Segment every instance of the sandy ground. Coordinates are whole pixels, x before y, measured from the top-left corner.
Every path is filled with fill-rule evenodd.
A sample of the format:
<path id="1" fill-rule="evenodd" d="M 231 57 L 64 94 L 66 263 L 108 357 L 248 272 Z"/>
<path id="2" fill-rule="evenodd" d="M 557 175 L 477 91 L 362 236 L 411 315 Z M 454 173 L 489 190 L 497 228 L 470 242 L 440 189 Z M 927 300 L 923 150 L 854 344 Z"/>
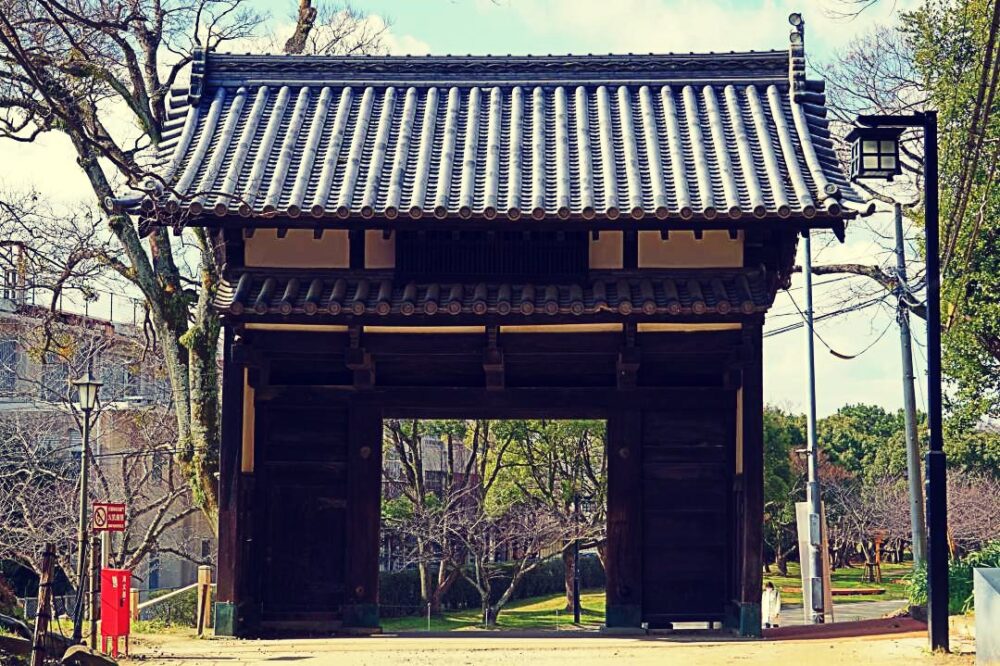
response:
<path id="1" fill-rule="evenodd" d="M 372 637 L 270 640 L 196 639 L 173 635 L 137 636 L 133 639 L 132 662 L 141 660 L 145 666 L 273 664 L 277 662 L 297 662 L 306 665 L 320 664 L 394 666 L 398 664 L 448 666 L 476 664 L 532 666 L 599 664 L 607 663 L 648 665 L 679 664 L 771 664 L 816 666 L 822 664 L 877 664 L 884 666 L 899 664 L 974 664 L 971 648 L 958 640 L 952 649 L 966 654 L 934 655 L 927 652 L 925 634 L 910 634 L 860 639 L 793 641 L 744 641 L 722 635 L 696 636 L 607 637 L 593 634 L 574 634 L 563 636 L 467 635 L 385 635 Z"/>

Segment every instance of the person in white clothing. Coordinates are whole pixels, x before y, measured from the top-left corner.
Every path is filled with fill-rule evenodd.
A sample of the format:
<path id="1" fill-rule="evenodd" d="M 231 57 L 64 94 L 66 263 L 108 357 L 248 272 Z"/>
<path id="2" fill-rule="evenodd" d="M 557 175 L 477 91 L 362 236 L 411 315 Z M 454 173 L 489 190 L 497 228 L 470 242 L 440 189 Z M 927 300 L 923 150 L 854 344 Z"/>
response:
<path id="1" fill-rule="evenodd" d="M 780 591 L 770 581 L 766 583 L 762 596 L 761 607 L 761 618 L 765 628 L 777 628 L 780 622 L 781 602 Z"/>

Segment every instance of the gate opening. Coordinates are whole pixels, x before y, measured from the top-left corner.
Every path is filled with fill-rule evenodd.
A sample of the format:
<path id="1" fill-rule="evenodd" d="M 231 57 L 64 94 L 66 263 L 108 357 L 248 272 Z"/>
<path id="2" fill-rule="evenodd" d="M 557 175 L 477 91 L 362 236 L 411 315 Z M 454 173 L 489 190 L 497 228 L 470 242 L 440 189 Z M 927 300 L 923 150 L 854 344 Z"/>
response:
<path id="1" fill-rule="evenodd" d="M 415 419 L 383 419 L 379 616 L 384 631 L 445 631 L 493 627 L 527 630 L 598 630 L 605 621 L 605 576 L 607 481 L 607 429 L 605 420 Z"/>

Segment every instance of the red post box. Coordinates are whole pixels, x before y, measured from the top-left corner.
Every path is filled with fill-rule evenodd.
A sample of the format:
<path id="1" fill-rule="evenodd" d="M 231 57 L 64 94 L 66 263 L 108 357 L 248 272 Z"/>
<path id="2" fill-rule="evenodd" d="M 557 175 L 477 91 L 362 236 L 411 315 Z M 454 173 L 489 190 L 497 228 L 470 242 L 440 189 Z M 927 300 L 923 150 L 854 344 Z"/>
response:
<path id="1" fill-rule="evenodd" d="M 118 639 L 123 636 L 125 640 L 125 654 L 128 655 L 128 638 L 130 631 L 130 586 L 131 578 L 129 570 L 111 569 L 102 569 L 101 576 L 101 621 L 102 649 L 104 653 L 108 654 L 108 640 L 113 639 L 111 655 L 118 658 Z"/>

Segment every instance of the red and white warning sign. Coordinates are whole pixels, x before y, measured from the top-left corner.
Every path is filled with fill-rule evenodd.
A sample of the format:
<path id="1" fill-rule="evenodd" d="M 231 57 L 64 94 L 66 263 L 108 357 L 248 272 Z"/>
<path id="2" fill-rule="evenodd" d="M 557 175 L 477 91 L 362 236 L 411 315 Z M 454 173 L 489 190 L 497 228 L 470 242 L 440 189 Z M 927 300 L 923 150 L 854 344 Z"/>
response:
<path id="1" fill-rule="evenodd" d="M 111 532 L 120 532 L 125 530 L 126 518 L 126 505 L 123 503 L 111 503 L 95 502 L 93 506 L 92 521 L 92 529 L 96 532 L 106 531 Z"/>

